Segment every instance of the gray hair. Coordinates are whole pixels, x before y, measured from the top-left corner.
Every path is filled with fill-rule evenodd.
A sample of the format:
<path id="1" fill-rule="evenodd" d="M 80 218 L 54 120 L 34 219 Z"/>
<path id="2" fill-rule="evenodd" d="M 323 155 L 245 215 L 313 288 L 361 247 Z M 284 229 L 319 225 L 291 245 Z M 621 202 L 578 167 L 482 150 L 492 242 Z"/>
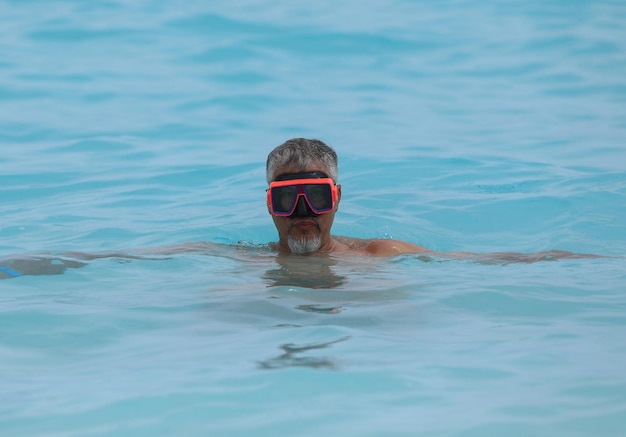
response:
<path id="1" fill-rule="evenodd" d="M 268 184 L 272 182 L 273 178 L 279 175 L 274 174 L 281 168 L 287 166 L 296 166 L 299 172 L 304 172 L 311 164 L 316 163 L 323 165 L 329 177 L 335 182 L 337 182 L 338 176 L 338 160 L 336 152 L 330 147 L 321 141 L 316 139 L 295 138 L 287 141 L 273 149 L 268 156 L 266 166 L 266 176 Z"/>

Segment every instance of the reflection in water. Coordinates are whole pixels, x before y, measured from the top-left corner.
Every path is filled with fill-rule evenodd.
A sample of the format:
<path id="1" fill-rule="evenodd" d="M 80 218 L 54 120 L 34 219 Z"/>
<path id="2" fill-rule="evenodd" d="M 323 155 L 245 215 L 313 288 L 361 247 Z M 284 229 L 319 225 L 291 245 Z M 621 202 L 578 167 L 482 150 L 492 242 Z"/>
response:
<path id="1" fill-rule="evenodd" d="M 300 354 L 310 350 L 326 348 L 336 343 L 345 341 L 351 338 L 349 335 L 330 342 L 305 345 L 296 345 L 292 343 L 281 345 L 280 347 L 285 352 L 278 356 L 258 363 L 260 369 L 276 369 L 290 367 L 302 367 L 335 369 L 338 367 L 330 357 L 308 357 L 296 356 L 296 354 Z"/>
<path id="2" fill-rule="evenodd" d="M 263 277 L 268 282 L 268 286 L 293 286 L 311 288 L 315 289 L 322 288 L 335 288 L 344 284 L 348 281 L 346 276 L 336 274 L 332 268 L 337 262 L 334 258 L 327 256 L 299 256 L 279 255 L 275 258 L 278 268 L 267 270 Z"/>
<path id="3" fill-rule="evenodd" d="M 325 306 L 314 304 L 306 304 L 302 305 L 299 305 L 295 308 L 304 311 L 324 314 L 336 314 L 342 312 L 342 307 Z"/>

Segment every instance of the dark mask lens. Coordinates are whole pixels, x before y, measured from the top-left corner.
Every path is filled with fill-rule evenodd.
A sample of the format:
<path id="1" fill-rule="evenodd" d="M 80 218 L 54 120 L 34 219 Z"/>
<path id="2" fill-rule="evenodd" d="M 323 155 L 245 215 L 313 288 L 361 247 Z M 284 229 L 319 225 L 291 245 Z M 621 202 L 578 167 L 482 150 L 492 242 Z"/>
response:
<path id="1" fill-rule="evenodd" d="M 276 187 L 271 190 L 273 208 L 275 213 L 284 214 L 290 212 L 294 206 L 298 191 L 297 186 L 285 186 L 281 187 Z"/>
<path id="2" fill-rule="evenodd" d="M 330 210 L 332 207 L 332 198 L 331 187 L 327 184 L 308 184 L 304 186 L 304 191 L 309 202 L 309 203 L 313 208 L 315 212 L 321 212 Z"/>

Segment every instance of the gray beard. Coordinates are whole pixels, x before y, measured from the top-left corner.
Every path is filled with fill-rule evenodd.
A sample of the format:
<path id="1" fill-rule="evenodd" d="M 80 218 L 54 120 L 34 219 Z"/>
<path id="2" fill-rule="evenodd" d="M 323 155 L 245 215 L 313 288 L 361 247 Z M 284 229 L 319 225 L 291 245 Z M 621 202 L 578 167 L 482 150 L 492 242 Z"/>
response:
<path id="1" fill-rule="evenodd" d="M 312 238 L 295 238 L 289 235 L 287 242 L 290 249 L 292 253 L 301 255 L 315 252 L 319 250 L 321 246 L 322 241 L 320 235 L 317 235 Z"/>

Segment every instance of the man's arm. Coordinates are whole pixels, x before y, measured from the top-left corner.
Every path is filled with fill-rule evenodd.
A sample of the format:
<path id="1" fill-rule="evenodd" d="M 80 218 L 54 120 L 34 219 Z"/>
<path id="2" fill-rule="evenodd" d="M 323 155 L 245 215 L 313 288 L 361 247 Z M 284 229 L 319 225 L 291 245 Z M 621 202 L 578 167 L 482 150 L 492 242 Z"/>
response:
<path id="1" fill-rule="evenodd" d="M 443 259 L 451 259 L 472 261 L 482 264 L 531 263 L 543 261 L 554 261 L 562 259 L 601 258 L 608 258 L 607 256 L 591 254 L 581 254 L 557 250 L 528 253 L 503 252 L 487 253 L 457 252 L 438 252 L 432 251 L 424 247 L 398 240 L 373 239 L 369 241 L 365 247 L 365 250 L 372 255 L 385 257 L 406 254 L 416 254 L 431 255 Z"/>
<path id="2" fill-rule="evenodd" d="M 58 255 L 52 254 L 22 255 L 7 257 L 0 259 L 0 279 L 8 279 L 26 275 L 53 275 L 62 274 L 69 268 L 79 268 L 87 265 L 89 261 L 107 258 L 112 258 L 146 260 L 161 260 L 173 255 L 184 253 L 219 253 L 219 244 L 206 242 L 198 242 L 141 249 L 130 251 L 108 251 L 92 253 L 82 252 L 66 252 Z"/>
<path id="3" fill-rule="evenodd" d="M 558 250 L 551 250 L 532 253 L 498 252 L 481 254 L 477 253 L 463 252 L 458 252 L 438 253 L 437 255 L 443 258 L 467 260 L 483 264 L 501 264 L 501 265 L 513 263 L 532 263 L 544 261 L 555 261 L 565 259 L 612 258 L 607 256 L 592 254 L 582 254 Z"/>

